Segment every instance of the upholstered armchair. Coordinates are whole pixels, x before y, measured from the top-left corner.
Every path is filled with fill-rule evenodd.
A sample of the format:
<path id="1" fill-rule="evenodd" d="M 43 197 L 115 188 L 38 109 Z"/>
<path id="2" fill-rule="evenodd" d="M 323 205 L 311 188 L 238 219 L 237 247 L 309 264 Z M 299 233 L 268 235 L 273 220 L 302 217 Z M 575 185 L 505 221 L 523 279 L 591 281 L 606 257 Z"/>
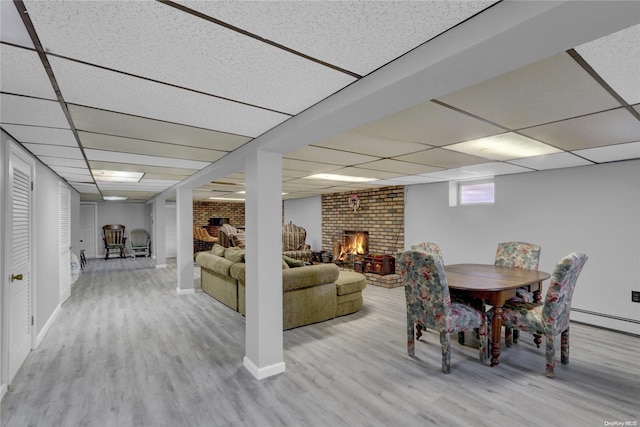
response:
<path id="1" fill-rule="evenodd" d="M 407 308 L 407 349 L 410 356 L 415 355 L 415 348 L 414 325 L 421 324 L 439 333 L 442 353 L 442 370 L 445 374 L 450 372 L 450 334 L 478 328 L 480 341 L 479 357 L 482 362 L 486 358 L 487 338 L 486 317 L 484 312 L 467 305 L 451 301 L 448 285 L 442 260 L 438 257 L 420 250 L 412 250 L 401 253 L 399 260 L 401 272 L 404 285 Z"/>
<path id="2" fill-rule="evenodd" d="M 288 224 L 283 225 L 282 236 L 283 255 L 307 262 L 311 262 L 312 255 L 311 246 L 306 243 L 306 230 L 302 227 L 296 225 L 291 222 Z"/>
<path id="3" fill-rule="evenodd" d="M 240 230 L 228 224 L 224 224 L 218 228 L 218 243 L 222 246 L 227 248 L 230 247 L 236 247 L 245 248 L 246 235 L 244 230 Z"/>
<path id="4" fill-rule="evenodd" d="M 137 228 L 132 230 L 130 234 L 131 240 L 131 248 L 132 256 L 134 257 L 138 254 L 142 254 L 146 257 L 150 257 L 150 236 L 147 230 L 141 228 Z"/>
<path id="5" fill-rule="evenodd" d="M 520 268 L 531 270 L 538 270 L 541 246 L 524 242 L 515 241 L 511 242 L 498 243 L 495 259 L 495 265 Z M 516 295 L 512 299 L 513 301 L 534 302 L 535 296 L 533 292 L 526 288 L 520 288 L 516 290 Z M 511 342 L 511 329 L 505 326 L 505 341 L 509 346 Z M 517 330 L 513 332 L 513 341 L 517 342 L 519 335 Z"/>
<path id="6" fill-rule="evenodd" d="M 434 256 L 439 258 L 443 265 L 444 262 L 441 250 L 437 244 L 432 242 L 428 242 L 420 242 L 411 246 L 411 250 L 423 251 Z M 415 325 L 416 331 L 416 339 L 419 340 L 422 335 L 423 331 L 427 329 L 425 325 L 419 323 Z"/>
<path id="7" fill-rule="evenodd" d="M 503 306 L 501 315 L 503 324 L 507 327 L 546 336 L 546 364 L 545 375 L 550 378 L 554 378 L 555 358 L 554 336 L 561 334 L 561 364 L 569 364 L 569 321 L 572 296 L 579 275 L 588 258 L 584 253 L 574 252 L 564 257 L 558 262 L 552 275 L 544 303 L 532 303 L 517 301 L 509 301 Z M 489 313 L 489 318 L 493 318 L 493 308 Z M 537 340 L 535 345 L 539 346 L 541 341 Z"/>

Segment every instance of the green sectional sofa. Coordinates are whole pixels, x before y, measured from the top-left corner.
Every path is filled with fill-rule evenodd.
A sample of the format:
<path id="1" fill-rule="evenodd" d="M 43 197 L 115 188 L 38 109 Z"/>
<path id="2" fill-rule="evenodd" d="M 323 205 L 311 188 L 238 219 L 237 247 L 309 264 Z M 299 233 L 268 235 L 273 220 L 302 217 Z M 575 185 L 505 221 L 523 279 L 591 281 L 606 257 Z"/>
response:
<path id="1" fill-rule="evenodd" d="M 283 259 L 282 267 L 283 281 L 283 329 L 289 329 L 334 318 L 359 311 L 363 304 L 362 291 L 366 286 L 366 278 L 363 274 L 347 271 L 340 271 L 335 264 L 321 264 L 290 267 Z M 198 252 L 194 258 L 201 268 L 201 284 L 202 290 L 217 300 L 244 315 L 246 311 L 245 307 L 245 264 L 243 258 L 244 252 L 237 248 L 224 248 L 216 246 L 211 252 Z"/>

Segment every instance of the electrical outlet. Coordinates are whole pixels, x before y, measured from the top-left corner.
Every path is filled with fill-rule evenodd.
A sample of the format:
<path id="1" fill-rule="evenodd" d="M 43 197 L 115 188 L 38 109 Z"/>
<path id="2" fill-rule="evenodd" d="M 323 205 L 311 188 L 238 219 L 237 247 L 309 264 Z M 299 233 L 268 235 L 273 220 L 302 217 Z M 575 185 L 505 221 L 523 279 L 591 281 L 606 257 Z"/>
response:
<path id="1" fill-rule="evenodd" d="M 632 302 L 635 302 L 640 303 L 640 291 L 631 291 L 631 298 Z"/>

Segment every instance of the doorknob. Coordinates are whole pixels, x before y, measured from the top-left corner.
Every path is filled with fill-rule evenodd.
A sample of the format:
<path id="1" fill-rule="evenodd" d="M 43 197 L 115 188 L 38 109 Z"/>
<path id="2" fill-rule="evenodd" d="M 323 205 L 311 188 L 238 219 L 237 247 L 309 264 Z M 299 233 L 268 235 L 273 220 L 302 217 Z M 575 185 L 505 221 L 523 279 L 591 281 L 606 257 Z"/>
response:
<path id="1" fill-rule="evenodd" d="M 23 276 L 22 274 L 18 274 L 16 275 L 12 274 L 11 277 L 11 282 L 15 281 L 16 280 L 23 280 Z"/>

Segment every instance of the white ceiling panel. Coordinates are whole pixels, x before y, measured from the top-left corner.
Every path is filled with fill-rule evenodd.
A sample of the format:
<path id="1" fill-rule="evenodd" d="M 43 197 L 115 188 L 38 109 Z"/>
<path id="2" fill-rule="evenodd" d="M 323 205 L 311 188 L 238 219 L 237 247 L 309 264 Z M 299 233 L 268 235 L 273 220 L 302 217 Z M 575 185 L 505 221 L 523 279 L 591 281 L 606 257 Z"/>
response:
<path id="1" fill-rule="evenodd" d="M 56 100 L 57 98 L 50 81 L 42 65 L 42 63 L 37 53 L 33 51 L 8 45 L 2 45 L 0 52 L 0 75 L 2 75 L 2 79 L 0 79 L 0 89 L 4 92 L 49 99 Z"/>
<path id="2" fill-rule="evenodd" d="M 52 167 L 55 166 L 65 166 L 75 168 L 82 168 L 87 166 L 86 160 L 82 159 L 75 159 L 58 157 L 40 156 L 39 155 L 39 159 L 46 164 Z"/>
<path id="3" fill-rule="evenodd" d="M 561 53 L 549 58 L 459 91 L 438 100 L 512 129 L 517 129 L 591 113 L 620 106 L 619 102 L 600 85 L 574 60 L 566 53 Z"/>
<path id="4" fill-rule="evenodd" d="M 395 160 L 399 160 L 444 168 L 458 168 L 460 167 L 488 162 L 488 160 L 478 157 L 445 149 L 437 148 L 426 150 L 420 152 L 407 155 L 394 157 Z"/>
<path id="5" fill-rule="evenodd" d="M 105 170 L 115 170 L 135 172 L 154 173 L 160 174 L 165 173 L 180 175 L 190 176 L 198 170 L 197 168 L 189 168 L 171 167 L 136 164 L 131 164 L 116 162 L 111 162 L 101 161 L 89 161 L 90 166 L 92 169 Z"/>
<path id="6" fill-rule="evenodd" d="M 4 129 L 20 142 L 27 143 L 33 143 L 66 146 L 79 147 L 73 133 L 70 129 L 48 128 L 44 127 L 20 125 L 8 125 L 3 125 Z"/>
<path id="7" fill-rule="evenodd" d="M 504 129 L 490 124 L 430 101 L 425 103 L 378 120 L 357 128 L 362 133 L 383 138 L 417 142 L 433 146 L 440 146 L 488 136 L 504 132 Z"/>
<path id="8" fill-rule="evenodd" d="M 313 146 L 307 146 L 286 154 L 284 156 L 288 159 L 320 162 L 329 163 L 346 166 L 369 162 L 380 159 L 377 157 L 366 155 L 333 150 L 325 148 Z"/>
<path id="9" fill-rule="evenodd" d="M 70 105 L 69 110 L 74 122 L 76 129 L 86 131 L 110 135 L 189 146 L 227 151 L 232 151 L 251 139 L 248 137 L 198 128 L 128 115 L 74 105 Z"/>
<path id="10" fill-rule="evenodd" d="M 377 137 L 369 135 L 352 130 L 337 135 L 314 144 L 316 146 L 375 156 L 380 157 L 391 157 L 423 150 L 429 146 L 418 143 Z"/>
<path id="11" fill-rule="evenodd" d="M 573 152 L 576 154 L 598 163 L 632 159 L 636 159 L 640 158 L 640 142 L 634 142 L 632 143 L 620 144 L 616 145 L 580 150 Z"/>
<path id="12" fill-rule="evenodd" d="M 157 83 L 50 56 L 50 62 L 63 92 L 66 102 L 161 120 L 247 136 L 256 136 L 286 120 L 290 116 L 210 96 Z"/>
<path id="13" fill-rule="evenodd" d="M 84 158 L 81 151 L 78 147 L 69 147 L 57 146 L 42 144 L 36 144 L 26 143 L 28 144 L 23 144 L 30 152 L 37 156 L 45 156 L 66 158 L 83 160 Z"/>
<path id="14" fill-rule="evenodd" d="M 79 132 L 79 136 L 83 147 L 111 151 L 136 154 L 143 154 L 162 157 L 170 157 L 178 159 L 200 160 L 211 162 L 217 160 L 227 154 L 227 152 L 206 149 L 202 148 L 171 144 L 128 138 L 85 132 Z"/>
<path id="15" fill-rule="evenodd" d="M 593 163 L 567 152 L 559 153 L 513 160 L 508 163 L 510 163 L 529 168 L 538 170 L 542 170 L 562 168 L 581 166 L 593 164 Z"/>
<path id="16" fill-rule="evenodd" d="M 86 149 L 85 152 L 88 160 L 118 163 L 138 164 L 143 165 L 170 167 L 196 169 L 200 170 L 211 163 L 205 162 L 189 160 L 168 158 L 144 155 L 124 153 L 90 149 Z"/>
<path id="17" fill-rule="evenodd" d="M 132 182 L 118 182 L 98 181 L 97 184 L 101 190 L 123 190 L 146 191 L 154 191 L 163 190 L 177 183 L 179 181 L 155 180 L 142 180 L 138 183 Z"/>
<path id="18" fill-rule="evenodd" d="M 338 169 L 332 172 L 333 174 L 367 178 L 384 179 L 390 178 L 398 176 L 398 173 L 381 171 L 382 170 L 376 170 L 366 169 L 355 167 L 345 167 L 347 168 Z"/>
<path id="19" fill-rule="evenodd" d="M 62 173 L 58 174 L 63 178 L 68 181 L 83 182 L 90 183 L 94 182 L 93 177 L 82 174 Z"/>
<path id="20" fill-rule="evenodd" d="M 389 159 L 384 159 L 382 160 L 376 161 L 360 165 L 360 168 L 365 169 L 379 170 L 388 172 L 392 172 L 405 175 L 412 175 L 432 172 L 443 169 L 442 168 L 405 162 Z"/>
<path id="21" fill-rule="evenodd" d="M 0 39 L 2 42 L 6 42 L 28 47 L 31 48 L 35 48 L 28 33 L 23 23 L 19 13 L 12 1 L 0 1 Z"/>
<path id="22" fill-rule="evenodd" d="M 448 169 L 444 170 L 419 175 L 424 178 L 430 179 L 434 181 L 463 180 L 468 180 L 477 179 L 481 178 L 486 175 L 469 171 L 462 169 Z"/>
<path id="23" fill-rule="evenodd" d="M 575 49 L 589 64 L 628 104 L 640 103 L 640 24 L 583 45 Z"/>
<path id="24" fill-rule="evenodd" d="M 32 18 L 44 47 L 54 53 L 140 76 L 291 114 L 297 113 L 354 81 L 353 77 L 230 30 L 224 27 L 157 2 L 29 2 L 27 8 L 34 11 Z"/>
<path id="25" fill-rule="evenodd" d="M 190 1 L 181 3 L 228 23 L 316 58 L 362 75 L 367 74 L 491 5 L 493 1 L 451 1 L 355 2 L 351 1 L 325 2 L 292 2 L 288 1 L 266 2 L 258 1 L 236 2 L 196 2 Z"/>
<path id="26" fill-rule="evenodd" d="M 91 178 L 92 174 L 91 173 L 87 167 L 81 168 L 61 166 L 50 165 L 51 169 L 60 174 L 71 174 L 82 175 L 87 176 Z"/>
<path id="27" fill-rule="evenodd" d="M 283 164 L 283 170 L 304 171 L 308 175 L 315 173 L 325 172 L 329 172 L 340 168 L 340 165 L 299 160 L 283 158 L 282 160 Z"/>
<path id="28" fill-rule="evenodd" d="M 521 131 L 521 133 L 541 141 L 545 141 L 557 147 L 567 150 L 575 150 L 613 144 L 629 142 L 640 140 L 640 121 L 624 108 L 617 109 L 540 126 Z"/>
<path id="29" fill-rule="evenodd" d="M 466 172 L 468 172 L 484 176 L 493 176 L 518 173 L 531 172 L 531 169 L 511 164 L 498 162 L 484 164 L 471 166 L 461 168 Z"/>
<path id="30" fill-rule="evenodd" d="M 46 127 L 69 128 L 69 124 L 64 114 L 60 105 L 57 101 L 45 100 L 5 94 L 0 94 L 0 111 L 2 111 L 2 115 L 0 119 L 3 124 L 21 124 Z"/>
<path id="31" fill-rule="evenodd" d="M 398 185 L 410 185 L 428 183 L 438 182 L 445 181 L 445 179 L 431 177 L 418 175 L 411 175 L 403 177 L 393 178 L 383 180 L 375 181 L 376 184 L 381 185 L 395 186 Z"/>
<path id="32" fill-rule="evenodd" d="M 99 193 L 99 191 L 97 187 L 93 184 L 82 183 L 78 182 L 69 182 L 75 189 L 82 193 Z"/>

